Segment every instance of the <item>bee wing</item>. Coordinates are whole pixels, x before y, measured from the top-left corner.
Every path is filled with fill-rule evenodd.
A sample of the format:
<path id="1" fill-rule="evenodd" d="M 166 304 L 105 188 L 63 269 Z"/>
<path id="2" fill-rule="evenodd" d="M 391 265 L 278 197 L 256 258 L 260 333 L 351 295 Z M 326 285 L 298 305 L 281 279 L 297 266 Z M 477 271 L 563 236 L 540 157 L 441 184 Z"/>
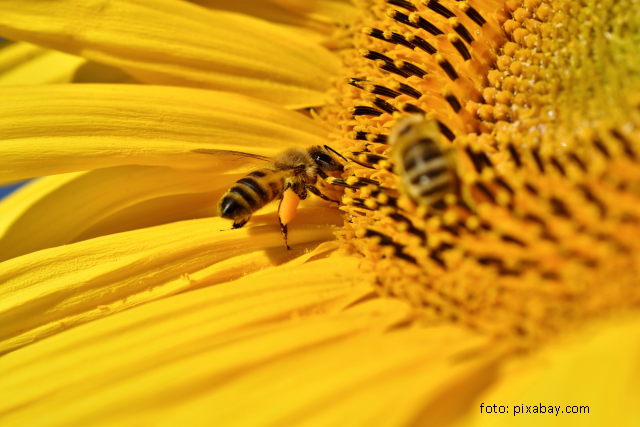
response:
<path id="1" fill-rule="evenodd" d="M 208 149 L 205 148 L 201 149 L 197 149 L 191 150 L 191 152 L 199 154 L 211 155 L 216 156 L 230 156 L 234 158 L 234 160 L 239 160 L 254 159 L 262 161 L 267 162 L 271 161 L 271 158 L 259 155 L 248 153 L 241 152 L 237 151 L 224 150 Z"/>

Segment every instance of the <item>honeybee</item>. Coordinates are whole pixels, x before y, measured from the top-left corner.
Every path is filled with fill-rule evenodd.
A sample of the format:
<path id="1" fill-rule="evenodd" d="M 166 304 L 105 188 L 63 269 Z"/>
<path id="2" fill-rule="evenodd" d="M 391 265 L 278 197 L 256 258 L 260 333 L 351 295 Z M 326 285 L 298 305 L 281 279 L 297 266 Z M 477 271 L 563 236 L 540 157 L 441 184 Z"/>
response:
<path id="1" fill-rule="evenodd" d="M 444 199 L 447 194 L 459 194 L 460 188 L 455 159 L 452 151 L 443 147 L 437 121 L 420 115 L 412 115 L 400 119 L 390 133 L 389 142 L 392 146 L 391 155 L 395 161 L 394 172 L 401 177 L 403 190 L 419 205 L 439 209 L 444 208 Z"/>
<path id="2" fill-rule="evenodd" d="M 327 197 L 315 186 L 318 181 L 318 177 L 325 180 L 329 175 L 333 176 L 344 172 L 344 167 L 331 153 L 332 149 L 328 147 L 313 146 L 306 149 L 300 148 L 290 148 L 276 155 L 266 167 L 252 172 L 232 185 L 219 201 L 218 206 L 220 217 L 233 220 L 233 228 L 240 228 L 246 224 L 254 213 L 272 201 L 279 199 L 279 220 L 286 247 L 290 250 L 287 240 L 287 224 L 293 219 L 299 200 L 305 200 L 309 192 L 327 201 L 341 203 Z"/>

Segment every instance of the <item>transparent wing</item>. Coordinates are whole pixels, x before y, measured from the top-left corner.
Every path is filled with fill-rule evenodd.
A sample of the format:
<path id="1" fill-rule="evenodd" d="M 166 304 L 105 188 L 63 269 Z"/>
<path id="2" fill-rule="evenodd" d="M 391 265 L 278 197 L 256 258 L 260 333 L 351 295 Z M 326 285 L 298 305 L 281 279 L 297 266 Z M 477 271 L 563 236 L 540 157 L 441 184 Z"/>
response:
<path id="1" fill-rule="evenodd" d="M 236 151 L 225 150 L 207 149 L 195 149 L 190 151 L 199 154 L 230 157 L 234 158 L 238 160 L 242 160 L 253 159 L 265 162 L 270 162 L 271 158 L 259 155 L 247 153 Z"/>

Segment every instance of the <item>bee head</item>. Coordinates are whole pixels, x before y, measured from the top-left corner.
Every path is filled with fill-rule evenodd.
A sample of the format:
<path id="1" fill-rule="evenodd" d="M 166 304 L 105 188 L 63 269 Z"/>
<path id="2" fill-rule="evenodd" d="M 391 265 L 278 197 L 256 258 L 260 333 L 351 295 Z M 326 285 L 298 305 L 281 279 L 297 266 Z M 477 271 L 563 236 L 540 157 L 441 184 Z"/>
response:
<path id="1" fill-rule="evenodd" d="M 316 164 L 318 168 L 325 172 L 344 172 L 344 168 L 342 164 L 326 149 L 322 147 L 318 146 L 314 146 L 309 149 L 309 153 Z"/>

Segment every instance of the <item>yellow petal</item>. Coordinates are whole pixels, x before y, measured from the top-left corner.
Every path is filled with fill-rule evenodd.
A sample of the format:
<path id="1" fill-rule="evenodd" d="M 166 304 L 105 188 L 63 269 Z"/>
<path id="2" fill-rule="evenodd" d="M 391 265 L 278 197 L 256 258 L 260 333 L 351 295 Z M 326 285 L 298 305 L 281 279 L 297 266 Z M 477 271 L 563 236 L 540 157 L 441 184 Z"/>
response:
<path id="1" fill-rule="evenodd" d="M 348 1 L 334 0 L 317 0 L 315 10 L 307 16 L 311 18 L 320 21 L 326 21 L 328 19 L 334 22 L 346 22 L 344 21 L 358 12 L 352 3 Z"/>
<path id="2" fill-rule="evenodd" d="M 539 354 L 513 361 L 504 368 L 501 380 L 493 390 L 475 402 L 471 418 L 462 425 L 469 426 L 581 426 L 601 426 L 605 425 L 628 426 L 640 426 L 640 415 L 637 410 L 637 404 L 640 400 L 640 317 L 636 316 L 616 320 L 604 321 L 591 325 L 560 343 L 548 346 Z M 508 406 L 509 413 L 487 413 L 486 409 L 480 414 L 480 403 Z M 552 414 L 549 406 L 553 406 Z"/>
<path id="3" fill-rule="evenodd" d="M 303 16 L 312 12 L 316 9 L 317 0 L 291 0 L 287 1 L 267 0 L 247 0 L 240 2 L 232 2 L 225 0 L 192 0 L 189 2 L 211 9 L 230 11 L 252 16 L 274 22 L 303 26 Z"/>
<path id="4" fill-rule="evenodd" d="M 290 31 L 294 31 L 304 29 L 312 29 L 318 35 L 322 34 L 326 35 L 330 35 L 334 29 L 333 21 L 327 16 L 322 16 L 323 19 L 314 19 L 309 16 L 313 14 L 321 14 L 318 0 L 293 0 L 289 1 L 247 0 L 240 2 L 236 2 L 224 0 L 191 0 L 191 2 L 207 8 L 235 12 L 257 17 L 263 19 L 288 26 Z M 306 37 L 315 37 L 311 34 L 307 33 Z"/>
<path id="5" fill-rule="evenodd" d="M 0 49 L 0 85 L 9 85 L 32 84 L 77 82 L 82 83 L 131 83 L 136 82 L 130 76 L 118 69 L 101 64 L 94 63 L 73 55 L 69 55 L 58 51 L 50 50 L 25 42 L 16 42 Z"/>
<path id="6" fill-rule="evenodd" d="M 264 426 L 269 425 L 339 425 L 349 419 L 348 426 L 407 426 L 429 402 L 435 402 L 454 380 L 465 378 L 469 389 L 479 383 L 486 387 L 485 373 L 495 371 L 495 361 L 461 361 L 460 356 L 486 344 L 486 340 L 458 327 L 387 329 L 409 318 L 409 307 L 397 300 L 373 300 L 345 310 L 345 297 L 363 292 L 357 284 L 357 259 L 333 257 L 283 271 L 277 270 L 148 304 L 62 333 L 0 359 L 0 375 L 11 394 L 0 402 L 0 413 L 6 412 L 4 423 L 26 426 L 46 412 L 48 425 L 135 425 L 139 424 Z"/>
<path id="7" fill-rule="evenodd" d="M 251 263 L 254 259 L 239 257 L 253 251 L 266 252 L 273 266 L 297 254 L 286 251 L 276 216 L 272 214 L 255 216 L 254 226 L 231 231 L 229 221 L 218 218 L 188 221 L 107 236 L 32 253 L 0 263 L 0 341 L 0 352 L 5 352 L 50 335 L 58 331 L 197 286 L 212 284 L 233 276 L 238 277 L 255 268 Z M 343 223 L 339 210 L 331 208 L 303 208 L 289 230 L 289 244 L 300 251 L 306 244 L 334 239 L 332 224 Z M 217 268 L 215 264 L 234 257 L 247 263 L 226 264 L 225 268 Z"/>
<path id="8" fill-rule="evenodd" d="M 91 230 L 94 235 L 100 235 L 105 221 L 111 222 L 110 217 L 128 207 L 147 201 L 173 195 L 218 192 L 207 200 L 201 199 L 203 204 L 214 206 L 214 211 L 210 216 L 216 216 L 215 208 L 220 195 L 242 176 L 180 171 L 164 167 L 122 166 L 91 171 L 45 177 L 29 184 L 0 202 L 0 261 L 43 249 L 83 240 L 80 236 Z M 118 215 L 119 219 L 125 223 L 137 220 L 141 228 L 156 224 L 144 222 L 154 217 L 131 218 Z M 133 216 L 138 212 L 132 211 Z"/>
<path id="9" fill-rule="evenodd" d="M 24 42 L 17 42 L 4 46 L 0 45 L 0 73 L 3 73 L 13 68 L 29 62 L 31 59 L 36 58 L 40 55 L 46 53 L 48 50 L 39 46 Z"/>
<path id="10" fill-rule="evenodd" d="M 99 384 L 117 386 L 127 377 L 141 379 L 151 370 L 162 376 L 185 368 L 184 362 L 197 361 L 191 375 L 181 377 L 187 385 L 199 376 L 199 384 L 181 399 L 172 399 L 176 403 L 185 403 L 191 394 L 212 386 L 212 375 L 229 373 L 252 363 L 261 363 L 269 353 L 277 355 L 299 348 L 305 343 L 291 340 L 278 331 L 293 312 L 305 310 L 307 316 L 318 310 L 341 306 L 347 295 L 361 292 L 361 288 L 355 284 L 356 273 L 346 275 L 339 270 L 349 266 L 355 272 L 356 260 L 333 258 L 295 268 L 285 273 L 279 270 L 259 274 L 260 281 L 246 279 L 177 296 L 152 304 L 149 309 L 144 306 L 92 323 L 89 328 L 77 328 L 30 347 L 0 360 L 2 386 L 12 390 L 12 395 L 0 401 L 0 414 L 5 414 L 6 409 L 22 406 L 38 395 L 45 408 L 53 402 L 44 398 L 65 390 L 78 397 L 83 394 L 92 401 L 93 393 L 88 394 L 70 385 L 93 375 L 92 369 L 99 368 L 102 377 L 84 384 L 91 390 Z M 360 321 L 329 328 L 314 327 L 307 335 L 306 341 L 311 343 L 368 329 L 368 319 L 361 315 Z M 67 405 L 47 414 L 49 425 L 69 425 L 71 418 L 84 417 L 87 412 Z M 149 396 L 135 402 L 124 395 L 121 404 L 139 406 L 138 414 L 158 414 L 160 401 L 150 407 L 143 403 Z M 3 424 L 23 421 L 36 414 L 29 411 L 12 412 L 2 417 Z M 166 383 L 162 390 L 154 386 L 148 391 L 174 395 L 183 387 L 175 388 Z M 402 310 L 395 310 L 377 323 L 392 321 L 402 315 Z M 247 351 L 239 338 L 250 338 L 254 351 Z M 134 407 L 130 406 L 115 416 L 129 418 Z M 241 357 L 235 359 L 225 347 L 236 342 L 234 349 Z M 269 338 L 274 334 L 279 338 L 277 347 L 269 348 Z M 42 387 L 37 387 L 30 379 L 37 377 L 47 383 Z M 95 417 L 88 424 L 97 425 L 108 420 Z M 144 384 L 132 382 L 130 392 Z M 92 405 L 85 408 L 94 413 L 100 409 Z M 210 352 L 217 348 L 223 352 L 217 357 Z M 110 406 L 106 400 L 99 399 L 103 408 Z M 196 360 L 202 356 L 208 359 L 204 364 Z M 43 363 L 38 368 L 32 364 L 35 360 Z M 78 353 L 70 354 L 69 344 Z M 268 335 L 262 339 L 255 333 L 260 333 Z M 75 366 L 71 371 L 62 365 Z M 134 351 L 125 356 L 123 351 Z"/>
<path id="11" fill-rule="evenodd" d="M 26 84 L 40 84 L 67 83 L 71 82 L 78 68 L 87 62 L 84 58 L 55 51 L 48 51 L 30 61 L 5 72 L 0 75 L 0 86 L 6 86 Z"/>
<path id="12" fill-rule="evenodd" d="M 453 383 L 459 396 L 466 390 L 474 397 L 495 378 L 496 358 L 459 363 L 460 354 L 483 344 L 483 339 L 459 328 L 447 327 L 425 329 L 417 328 L 381 333 L 382 326 L 390 326 L 408 316 L 397 301 L 375 300 L 335 316 L 328 315 L 320 319 L 310 319 L 302 325 L 288 325 L 285 337 L 269 337 L 269 347 L 281 348 L 285 342 L 295 342 L 300 349 L 275 357 L 268 357 L 263 363 L 247 367 L 220 387 L 212 387 L 168 416 L 161 425 L 172 425 L 180 420 L 190 425 L 204 425 L 205 419 L 215 425 L 236 424 L 246 426 L 276 425 L 283 426 L 338 426 L 348 420 L 348 426 L 387 426 L 428 425 L 445 426 L 449 418 L 459 416 L 464 408 L 464 399 L 446 408 L 430 406 L 451 391 Z M 254 351 L 260 344 L 249 341 L 230 348 L 231 356 L 243 360 L 247 358 L 233 353 Z M 336 329 L 344 335 L 327 341 L 322 332 Z M 346 328 L 361 328 L 360 322 L 366 322 L 369 332 L 356 335 Z M 316 342 L 309 346 L 305 336 L 316 335 Z M 429 413 L 423 418 L 422 411 L 428 408 Z M 208 415 L 207 408 L 218 408 Z"/>
<path id="13" fill-rule="evenodd" d="M 45 0 L 24 1 L 13 0 L 3 3 L 3 12 L 0 16 L 0 33 L 9 38 L 27 41 L 87 58 L 93 61 L 120 68 L 142 83 L 196 87 L 241 93 L 291 107 L 298 108 L 324 104 L 324 91 L 330 87 L 330 80 L 339 67 L 339 59 L 327 50 L 285 29 L 262 20 L 235 13 L 208 10 L 186 2 L 171 0 L 118 0 L 105 3 L 80 0 L 67 0 L 52 2 Z"/>
<path id="14" fill-rule="evenodd" d="M 121 70 L 110 66 L 89 61 L 85 61 L 80 67 L 78 67 L 73 76 L 71 82 L 76 83 L 124 83 L 129 84 L 140 83 Z"/>
<path id="15" fill-rule="evenodd" d="M 130 164 L 159 165 L 187 169 L 229 171 L 246 165 L 247 158 L 235 156 L 211 156 L 191 152 L 196 149 L 243 151 L 270 157 L 287 146 L 306 146 L 325 143 L 326 130 L 313 120 L 270 103 L 235 94 L 194 89 L 155 86 L 129 85 L 51 85 L 51 86 L 4 87 L 0 99 L 0 156 L 3 160 L 0 166 L 0 182 L 8 182 L 31 177 Z"/>
<path id="16" fill-rule="evenodd" d="M 170 195 L 145 200 L 117 211 L 101 219 L 77 235 L 73 242 L 77 242 L 106 235 L 161 225 L 173 222 L 218 216 L 218 208 L 217 204 L 222 194 L 228 187 L 219 187 L 221 190 L 211 192 Z M 218 182 L 221 178 L 216 178 L 216 187 Z"/>

